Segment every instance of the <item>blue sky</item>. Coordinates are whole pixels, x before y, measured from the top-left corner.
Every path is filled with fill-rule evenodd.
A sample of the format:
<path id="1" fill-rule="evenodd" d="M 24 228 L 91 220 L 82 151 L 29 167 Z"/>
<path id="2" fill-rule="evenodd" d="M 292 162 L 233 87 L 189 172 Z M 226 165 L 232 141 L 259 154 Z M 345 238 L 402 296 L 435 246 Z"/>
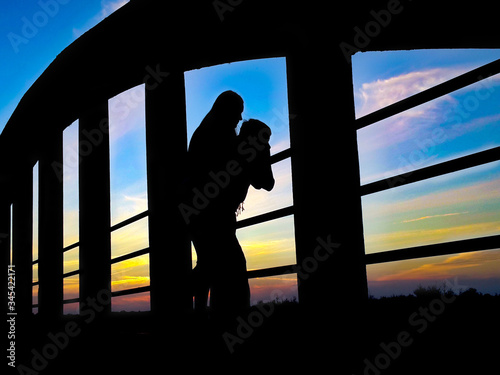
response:
<path id="1" fill-rule="evenodd" d="M 384 80 L 413 72 L 439 68 L 444 68 L 449 69 L 452 67 L 461 70 L 471 70 L 494 60 L 500 58 L 500 51 L 488 49 L 463 50 L 455 49 L 442 49 L 440 50 L 411 50 L 379 52 L 358 53 L 353 56 L 354 87 L 355 92 L 358 91 L 363 83 L 373 82 L 375 80 Z"/>
<path id="2" fill-rule="evenodd" d="M 271 139 L 271 154 L 289 148 L 288 113 L 288 107 L 286 73 L 286 61 L 283 57 L 257 60 L 220 65 L 204 69 L 189 71 L 185 73 L 188 129 L 188 139 L 210 109 L 217 96 L 224 91 L 233 90 L 244 98 L 244 111 L 242 115 L 243 119 L 257 118 L 270 126 L 273 133 Z"/>
<path id="3" fill-rule="evenodd" d="M 15 1 L 2 1 L 0 8 L 0 54 L 1 58 L 0 83 L 2 89 L 0 93 L 0 133 L 23 95 L 60 52 L 86 31 L 99 22 L 129 0 L 17 0 Z"/>

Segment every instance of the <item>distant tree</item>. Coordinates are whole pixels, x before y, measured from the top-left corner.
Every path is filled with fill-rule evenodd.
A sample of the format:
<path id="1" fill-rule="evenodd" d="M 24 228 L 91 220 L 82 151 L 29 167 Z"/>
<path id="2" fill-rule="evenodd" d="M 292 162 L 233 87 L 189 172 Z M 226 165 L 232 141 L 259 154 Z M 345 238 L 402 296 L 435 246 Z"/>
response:
<path id="1" fill-rule="evenodd" d="M 413 293 L 417 298 L 426 299 L 432 299 L 437 298 L 446 293 L 445 289 L 434 285 L 432 286 L 424 287 L 420 284 L 413 292 Z"/>

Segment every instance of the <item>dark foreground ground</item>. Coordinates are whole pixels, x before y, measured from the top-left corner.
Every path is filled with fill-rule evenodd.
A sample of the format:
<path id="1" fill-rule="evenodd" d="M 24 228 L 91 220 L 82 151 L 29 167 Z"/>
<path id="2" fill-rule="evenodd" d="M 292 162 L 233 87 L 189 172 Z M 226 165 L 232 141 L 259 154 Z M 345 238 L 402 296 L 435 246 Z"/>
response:
<path id="1" fill-rule="evenodd" d="M 340 335 L 334 333 L 351 329 L 341 322 L 332 322 L 330 329 L 322 330 L 313 316 L 302 311 L 299 303 L 287 302 L 262 305 L 230 327 L 222 328 L 212 320 L 189 318 L 185 321 L 156 321 L 147 313 L 119 313 L 106 320 L 96 319 L 88 323 L 75 316 L 68 316 L 60 326 L 50 328 L 51 335 L 47 335 L 47 327 L 39 327 L 39 332 L 32 331 L 29 345 L 33 350 L 28 359 L 18 359 L 17 364 L 27 364 L 13 373 L 30 374 L 156 374 L 208 372 L 229 373 L 319 373 L 359 375 L 412 374 L 471 374 L 498 373 L 498 357 L 500 353 L 500 296 L 483 295 L 470 290 L 457 295 L 435 289 L 421 290 L 412 296 L 377 299 L 369 299 L 364 316 L 363 335 L 356 334 L 350 342 L 339 342 Z M 356 364 L 349 364 L 346 369 L 340 365 L 346 361 L 346 351 L 356 358 Z"/>

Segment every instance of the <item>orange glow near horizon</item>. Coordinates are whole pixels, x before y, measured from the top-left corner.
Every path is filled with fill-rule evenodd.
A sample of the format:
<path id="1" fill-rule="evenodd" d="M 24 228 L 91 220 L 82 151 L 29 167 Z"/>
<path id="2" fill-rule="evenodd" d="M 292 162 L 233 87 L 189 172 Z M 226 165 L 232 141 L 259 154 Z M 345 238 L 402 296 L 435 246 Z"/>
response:
<path id="1" fill-rule="evenodd" d="M 250 279 L 249 282 L 251 293 L 251 304 L 253 305 L 259 302 L 282 301 L 286 300 L 291 301 L 295 299 L 298 300 L 297 281 L 297 274 L 287 274 L 289 275 L 284 275 L 261 278 Z"/>
<path id="2" fill-rule="evenodd" d="M 129 311 L 136 311 L 134 312 L 143 311 L 150 311 L 150 294 L 151 293 L 147 292 L 117 297 L 113 297 L 112 302 L 112 312 Z"/>
<path id="3" fill-rule="evenodd" d="M 383 291 L 392 288 L 393 292 L 387 294 L 409 294 L 420 285 L 452 285 L 459 282 L 461 289 L 475 288 L 484 293 L 498 294 L 498 285 L 500 281 L 500 249 L 498 249 L 424 258 L 377 264 L 367 266 L 367 276 L 371 289 L 370 293 L 376 296 L 385 295 Z"/>

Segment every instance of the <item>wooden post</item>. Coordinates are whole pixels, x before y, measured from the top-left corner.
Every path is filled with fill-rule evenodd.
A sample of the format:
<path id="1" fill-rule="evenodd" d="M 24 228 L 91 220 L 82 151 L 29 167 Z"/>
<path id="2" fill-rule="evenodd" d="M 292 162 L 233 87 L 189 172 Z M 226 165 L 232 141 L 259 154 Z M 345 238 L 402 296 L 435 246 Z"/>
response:
<path id="1" fill-rule="evenodd" d="M 15 294 L 10 298 L 9 293 L 13 292 L 16 293 L 17 289 L 11 290 L 12 285 L 8 285 L 8 278 L 10 273 L 12 273 L 9 268 L 11 261 L 10 255 L 11 235 L 11 204 L 10 199 L 12 198 L 8 193 L 6 187 L 2 186 L 0 189 L 0 245 L 1 263 L 2 275 L 5 281 L 2 284 L 0 288 L 2 294 L 2 298 L 4 310 L 8 313 L 11 311 L 10 308 L 16 309 L 15 302 L 16 304 L 16 298 Z M 10 323 L 4 323 L 3 327 L 10 333 Z M 7 322 L 11 317 L 7 316 Z M 9 302 L 13 302 L 14 304 L 9 305 Z M 9 343 L 10 339 L 6 342 Z"/>
<path id="2" fill-rule="evenodd" d="M 63 312 L 63 198 L 63 181 L 58 169 L 62 164 L 63 159 L 62 142 L 62 132 L 56 132 L 44 146 L 44 153 L 40 156 L 39 167 L 39 313 L 44 317 L 51 320 L 62 316 Z M 30 261 L 31 259 L 32 246 L 30 242 Z M 29 185 L 33 186 L 32 179 Z M 33 196 L 31 187 L 31 199 Z M 31 219 L 32 211 L 29 213 Z"/>
<path id="3" fill-rule="evenodd" d="M 364 248 L 361 205 L 359 190 L 359 169 L 350 66 L 343 61 L 317 49 L 311 45 L 296 48 L 287 58 L 288 88 L 291 133 L 293 190 L 295 211 L 295 225 L 299 290 L 299 302 L 310 314 L 307 328 L 321 336 L 313 338 L 324 351 L 338 355 L 338 363 L 347 365 L 355 351 L 349 342 L 354 339 L 358 340 L 356 333 L 361 321 L 367 294 L 366 268 L 364 262 Z M 321 78 L 314 75 L 321 70 Z M 335 344 L 331 344 L 335 336 Z"/>
<path id="4" fill-rule="evenodd" d="M 32 195 L 32 167 L 25 164 L 17 172 L 15 180 L 15 189 L 13 189 L 12 224 L 12 261 L 15 278 L 15 298 L 16 342 L 19 343 L 16 347 L 17 357 L 17 361 L 27 361 L 29 350 L 29 338 L 32 331 L 31 321 L 32 305 Z"/>
<path id="5" fill-rule="evenodd" d="M 153 88 L 146 87 L 146 125 L 149 225 L 151 294 L 151 307 L 154 314 L 164 317 L 169 314 L 182 314 L 192 309 L 192 294 L 190 294 L 189 280 L 191 268 L 191 252 L 185 224 L 178 209 L 178 186 L 184 169 L 187 152 L 187 139 L 185 97 L 184 76 L 183 72 L 171 72 L 166 79 Z"/>
<path id="6" fill-rule="evenodd" d="M 79 150 L 80 164 L 79 168 L 80 246 L 80 309 L 84 309 L 97 301 L 104 315 L 111 311 L 110 291 L 111 275 L 110 207 L 110 164 L 108 118 L 108 102 L 104 101 L 79 118 Z"/>
<path id="7" fill-rule="evenodd" d="M 0 209 L 0 243 L 1 265 L 3 272 L 7 272 L 8 266 L 10 262 L 10 203 L 2 188 L 0 198 L 1 196 Z M 3 306 L 7 307 L 8 295 L 7 282 L 4 282 L 1 287 L 2 298 L 3 302 Z"/>

